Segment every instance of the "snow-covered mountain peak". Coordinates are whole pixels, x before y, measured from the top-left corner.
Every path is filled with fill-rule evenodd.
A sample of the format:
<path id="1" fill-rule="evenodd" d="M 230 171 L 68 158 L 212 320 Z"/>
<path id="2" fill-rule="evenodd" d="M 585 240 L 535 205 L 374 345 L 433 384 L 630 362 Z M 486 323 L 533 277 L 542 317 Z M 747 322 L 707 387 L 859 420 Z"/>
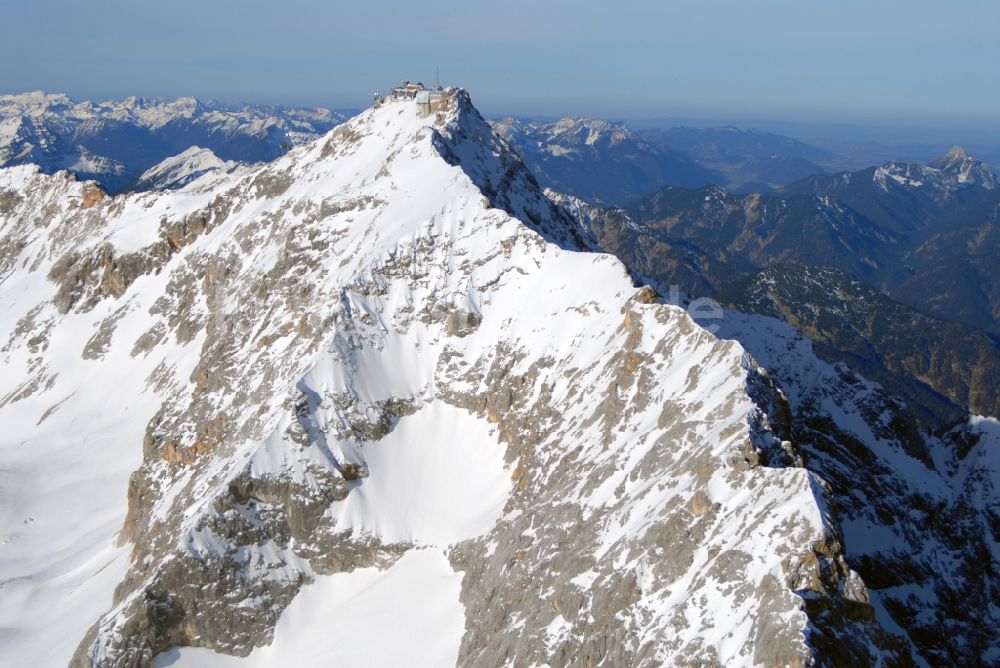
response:
<path id="1" fill-rule="evenodd" d="M 461 89 L 449 89 L 428 105 L 389 99 L 272 162 L 221 173 L 182 190 L 106 196 L 89 184 L 23 167 L 0 170 L 0 410 L 7 467 L 0 530 L 7 542 L 0 570 L 7 605 L 0 604 L 0 627 L 18 629 L 5 637 L 0 663 L 148 666 L 155 658 L 205 663 L 221 652 L 245 657 L 250 665 L 297 663 L 280 648 L 307 646 L 314 657 L 353 657 L 370 664 L 543 664 L 561 656 L 574 663 L 689 664 L 709 657 L 721 664 L 809 664 L 824 648 L 861 663 L 902 661 L 908 654 L 893 626 L 883 626 L 862 579 L 849 567 L 826 505 L 824 483 L 805 469 L 790 435 L 790 401 L 737 341 L 719 340 L 649 288 L 637 287 L 618 259 L 591 251 L 583 229 L 545 196 L 509 145 L 494 133 Z M 406 602 L 398 616 L 345 637 L 344 622 L 382 591 L 379 601 Z M 303 643 L 294 619 L 334 620 Z M 416 659 L 405 629 L 424 627 L 436 619 Z"/>
<path id="2" fill-rule="evenodd" d="M 168 101 L 159 101 L 153 104 L 142 104 L 131 107 L 125 107 L 147 122 L 152 129 L 179 118 L 191 119 L 198 115 L 212 110 L 192 95 Z"/>
<path id="3" fill-rule="evenodd" d="M 876 187 L 886 192 L 893 187 L 901 187 L 909 189 L 923 189 L 939 200 L 945 200 L 961 187 L 970 186 L 992 189 L 997 187 L 996 177 L 987 165 L 967 154 L 961 146 L 955 146 L 944 156 L 926 165 L 910 163 L 890 162 L 876 168 L 873 177 L 873 181 Z"/>
<path id="4" fill-rule="evenodd" d="M 931 163 L 930 166 L 940 170 L 960 184 L 977 186 L 988 189 L 993 189 L 997 187 L 996 177 L 987 165 L 971 156 L 960 146 L 956 146 L 948 151 L 946 155 Z"/>
<path id="5" fill-rule="evenodd" d="M 515 327 L 529 292 L 565 270 L 599 275 L 620 300 L 635 292 L 622 267 L 608 258 L 567 257 L 539 275 L 547 244 L 530 226 L 553 238 L 573 239 L 512 152 L 495 138 L 462 91 L 448 91 L 429 114 L 412 102 L 387 102 L 272 164 L 245 169 L 178 192 L 95 197 L 93 186 L 25 167 L 0 170 L 3 247 L 0 309 L 4 311 L 2 413 L 10 447 L 45 438 L 52 455 L 73 463 L 33 488 L 5 489 L 18 499 L 1 531 L 18 537 L 0 577 L 24 583 L 37 605 L 30 610 L 0 608 L 0 621 L 15 613 L 35 629 L 3 648 L 14 663 L 32 662 L 45 652 L 64 664 L 89 624 L 111 604 L 110 592 L 135 554 L 118 606 L 81 646 L 79 661 L 115 664 L 163 647 L 174 631 L 156 640 L 133 626 L 146 616 L 147 586 L 176 580 L 175 564 L 230 564 L 263 586 L 272 580 L 286 593 L 256 609 L 255 640 L 224 624 L 206 601 L 182 603 L 191 615 L 215 618 L 230 650 L 264 642 L 274 622 L 272 607 L 331 565 L 295 557 L 283 529 L 248 552 L 250 562 L 234 561 L 229 548 L 244 544 L 216 526 L 211 498 L 229 494 L 226 480 L 248 476 L 254 499 L 272 498 L 259 485 L 278 484 L 293 499 L 315 498 L 314 519 L 330 538 L 294 533 L 296 543 L 328 550 L 344 542 L 333 535 L 353 526 L 359 534 L 338 560 L 391 564 L 408 541 L 464 540 L 490 528 L 503 506 L 511 474 L 476 402 L 464 406 L 457 379 L 488 350 L 496 352 L 498 328 Z M 468 477 L 477 495 L 481 484 L 500 485 L 482 510 L 464 497 L 444 497 L 443 503 L 473 512 L 436 526 L 443 502 L 419 506 L 393 496 L 394 480 L 406 479 L 408 438 L 466 442 L 425 433 L 438 425 L 480 435 L 482 475 L 451 468 L 468 455 L 448 450 L 416 490 L 438 486 L 434 471 Z M 53 535 L 64 535 L 73 554 L 116 564 L 95 596 L 50 617 L 65 591 L 52 583 L 64 554 L 51 548 Z M 384 451 L 403 450 L 385 462 L 359 448 L 422 406 L 398 434 L 413 433 Z M 74 448 L 83 435 L 66 421 L 100 413 L 109 419 L 97 450 Z M 300 453 L 282 434 L 315 433 L 305 413 L 337 430 Z M 368 471 L 371 481 L 325 521 L 321 511 L 350 490 L 356 467 Z M 558 313 L 575 301 L 554 293 L 533 307 Z M 74 508 L 47 505 L 59 489 L 73 490 Z M 276 538 L 291 570 L 270 567 Z M 509 355 L 541 352 L 514 336 Z M 41 335 L 42 347 L 17 344 L 28 329 Z M 98 582 L 83 567 L 67 588 Z M 44 461 L 6 459 L 25 474 Z M 123 524 L 127 550 L 113 550 L 113 538 Z M 41 410 L 14 428 L 13 412 Z M 409 506 L 426 510 L 409 520 L 395 515 Z M 83 464 L 102 473 L 89 478 L 73 475 Z M 21 512 L 44 529 L 25 533 Z M 48 615 L 52 635 L 42 640 L 41 618 Z M 24 260 L 35 270 L 10 274 Z M 34 559 L 45 548 L 55 562 Z M 471 356 L 465 363 L 453 356 L 461 349 Z M 116 387 L 111 397 L 97 387 Z"/>
<path id="6" fill-rule="evenodd" d="M 234 170 L 239 163 L 221 160 L 209 149 L 193 146 L 179 154 L 165 159 L 142 174 L 133 189 L 137 191 L 174 189 L 184 187 L 208 174 L 228 173 Z"/>

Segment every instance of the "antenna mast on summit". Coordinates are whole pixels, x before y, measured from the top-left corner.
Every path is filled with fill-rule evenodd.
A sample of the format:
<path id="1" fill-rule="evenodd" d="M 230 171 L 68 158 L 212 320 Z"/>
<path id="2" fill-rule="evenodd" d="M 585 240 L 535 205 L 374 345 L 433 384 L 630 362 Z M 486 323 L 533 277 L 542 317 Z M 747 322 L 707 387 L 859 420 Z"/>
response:
<path id="1" fill-rule="evenodd" d="M 441 88 L 439 74 L 439 66 L 436 66 L 436 80 L 435 89 L 440 90 Z"/>

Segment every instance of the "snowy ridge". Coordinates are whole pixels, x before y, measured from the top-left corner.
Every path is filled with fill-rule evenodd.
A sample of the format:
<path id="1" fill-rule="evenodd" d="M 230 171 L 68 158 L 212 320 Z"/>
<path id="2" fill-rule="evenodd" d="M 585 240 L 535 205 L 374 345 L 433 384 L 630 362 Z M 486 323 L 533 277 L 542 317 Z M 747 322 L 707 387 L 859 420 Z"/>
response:
<path id="1" fill-rule="evenodd" d="M 427 115 L 413 102 L 385 102 L 269 164 L 219 175 L 182 190 L 108 197 L 92 185 L 27 167 L 0 170 L 0 343 L 0 418 L 5 426 L 2 535 L 10 549 L 0 566 L 2 662 L 116 666 L 205 664 L 219 653 L 290 662 L 276 650 L 300 646 L 282 613 L 298 618 L 317 603 L 308 588 L 386 586 L 376 601 L 401 598 L 423 572 L 450 582 L 429 605 L 447 619 L 426 662 L 679 665 L 705 659 L 728 665 L 806 664 L 832 650 L 864 663 L 899 660 L 909 652 L 877 616 L 861 578 L 846 564 L 821 479 L 800 465 L 785 396 L 738 342 L 718 339 L 632 281 L 624 267 L 610 255 L 591 253 L 579 226 L 546 198 L 520 160 L 480 117 L 464 91 L 451 88 Z M 324 609 L 333 616 L 371 610 L 372 599 L 336 602 Z M 350 649 L 326 644 L 316 663 L 350 659 Z"/>

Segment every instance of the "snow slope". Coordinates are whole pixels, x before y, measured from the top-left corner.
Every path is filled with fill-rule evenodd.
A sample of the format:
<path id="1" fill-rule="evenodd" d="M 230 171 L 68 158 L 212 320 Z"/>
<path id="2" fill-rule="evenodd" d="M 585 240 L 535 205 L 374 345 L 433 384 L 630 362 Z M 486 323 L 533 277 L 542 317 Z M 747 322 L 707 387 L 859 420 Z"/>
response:
<path id="1" fill-rule="evenodd" d="M 361 533 L 370 533 L 387 542 L 404 542 L 445 546 L 486 533 L 500 518 L 510 490 L 510 473 L 503 461 L 504 448 L 498 441 L 496 429 L 483 419 L 436 400 L 411 415 L 402 417 L 396 427 L 366 452 L 354 452 L 342 459 L 363 459 L 369 477 L 337 508 L 336 519 L 339 525 Z M 461 440 L 442 440 L 441 433 L 462 435 Z"/>
<path id="2" fill-rule="evenodd" d="M 255 649 L 245 658 L 231 657 L 200 648 L 172 649 L 158 656 L 153 663 L 154 668 L 186 666 L 192 668 L 264 667 L 292 665 L 304 668 L 321 668 L 332 665 L 346 665 L 358 667 L 406 666 L 425 667 L 453 665 L 457 662 L 464 625 L 464 612 L 459 600 L 461 576 L 455 573 L 442 553 L 432 548 L 408 551 L 399 561 L 385 571 L 372 567 L 334 575 L 322 576 L 302 590 L 285 611 L 276 625 L 274 639 L 270 645 Z"/>

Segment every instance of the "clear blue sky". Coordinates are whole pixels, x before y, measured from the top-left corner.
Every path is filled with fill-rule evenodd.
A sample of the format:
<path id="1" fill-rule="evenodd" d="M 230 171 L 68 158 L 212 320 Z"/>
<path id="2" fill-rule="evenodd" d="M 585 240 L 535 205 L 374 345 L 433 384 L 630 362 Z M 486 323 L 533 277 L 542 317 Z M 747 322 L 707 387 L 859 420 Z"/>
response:
<path id="1" fill-rule="evenodd" d="M 0 0 L 0 93 L 44 89 L 86 99 L 140 94 L 350 107 L 367 105 L 372 90 L 406 79 L 433 79 L 435 65 L 440 65 L 443 82 L 465 85 L 483 112 L 557 115 L 573 113 L 631 118 L 686 115 L 714 117 L 863 122 L 954 123 L 1000 126 L 1000 0 L 618 0 L 509 0 L 339 1 L 167 0 Z"/>

